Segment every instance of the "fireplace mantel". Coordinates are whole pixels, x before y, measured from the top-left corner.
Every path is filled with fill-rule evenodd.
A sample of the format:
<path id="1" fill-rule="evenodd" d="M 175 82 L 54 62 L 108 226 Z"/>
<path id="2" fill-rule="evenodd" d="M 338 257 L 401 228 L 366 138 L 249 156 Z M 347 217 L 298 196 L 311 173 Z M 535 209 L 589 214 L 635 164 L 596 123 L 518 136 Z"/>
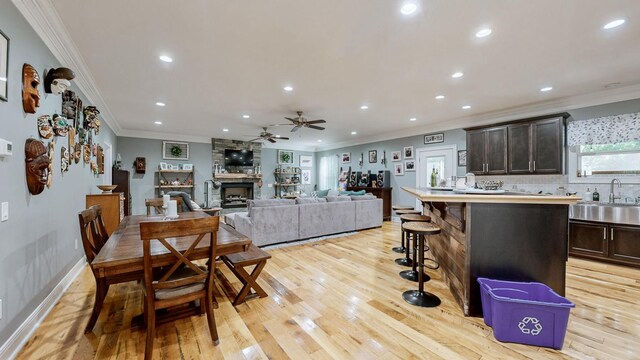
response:
<path id="1" fill-rule="evenodd" d="M 261 174 L 254 175 L 250 175 L 242 173 L 217 173 L 219 174 L 214 174 L 214 179 L 217 180 L 254 180 L 256 181 L 262 178 Z"/>

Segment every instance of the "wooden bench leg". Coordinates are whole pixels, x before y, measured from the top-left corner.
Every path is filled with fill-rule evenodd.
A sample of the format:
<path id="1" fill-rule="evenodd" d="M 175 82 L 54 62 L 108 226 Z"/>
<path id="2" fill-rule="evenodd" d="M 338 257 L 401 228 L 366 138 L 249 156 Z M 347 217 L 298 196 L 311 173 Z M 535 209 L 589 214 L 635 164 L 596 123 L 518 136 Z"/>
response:
<path id="1" fill-rule="evenodd" d="M 252 288 L 259 297 L 263 298 L 268 296 L 266 292 L 258 285 L 256 281 L 259 275 L 266 264 L 266 260 L 257 263 L 250 275 L 242 266 L 232 267 L 231 269 L 238 278 L 244 285 L 233 301 L 233 305 L 235 306 L 245 301 L 245 298 L 249 295 Z"/>

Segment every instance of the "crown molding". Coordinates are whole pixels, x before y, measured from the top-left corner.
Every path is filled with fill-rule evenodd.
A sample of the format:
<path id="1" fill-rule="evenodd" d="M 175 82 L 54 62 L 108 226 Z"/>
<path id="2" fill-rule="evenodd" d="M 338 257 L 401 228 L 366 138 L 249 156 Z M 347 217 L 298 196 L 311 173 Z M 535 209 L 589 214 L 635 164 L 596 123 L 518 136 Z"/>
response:
<path id="1" fill-rule="evenodd" d="M 174 133 L 154 132 L 145 131 L 137 130 L 122 130 L 119 137 L 126 137 L 147 139 L 162 140 L 168 140 L 181 141 L 195 143 L 204 143 L 211 144 L 212 140 L 212 137 L 203 136 L 185 135 L 178 134 Z"/>
<path id="2" fill-rule="evenodd" d="M 270 143 L 263 143 L 263 144 L 262 148 L 284 150 L 290 150 L 301 151 L 314 152 L 318 151 L 316 147 L 309 146 L 289 145 L 285 143 L 278 143 L 274 144 Z"/>
<path id="3" fill-rule="evenodd" d="M 326 146 L 318 146 L 315 151 L 324 151 L 365 144 L 413 136 L 420 134 L 427 134 L 432 132 L 452 130 L 467 127 L 488 125 L 501 122 L 562 112 L 588 107 L 595 106 L 640 98 L 640 84 L 614 88 L 586 94 L 567 97 L 511 108 L 460 117 L 444 121 L 382 134 L 330 144 Z"/>
<path id="4" fill-rule="evenodd" d="M 96 83 L 86 64 L 54 6 L 51 0 L 12 0 L 14 4 L 59 62 L 66 67 L 72 68 L 76 76 L 73 82 L 84 95 L 90 104 L 98 107 L 101 113 L 101 117 L 114 132 L 117 136 L 121 135 L 123 129 L 113 115 L 100 93 Z"/>

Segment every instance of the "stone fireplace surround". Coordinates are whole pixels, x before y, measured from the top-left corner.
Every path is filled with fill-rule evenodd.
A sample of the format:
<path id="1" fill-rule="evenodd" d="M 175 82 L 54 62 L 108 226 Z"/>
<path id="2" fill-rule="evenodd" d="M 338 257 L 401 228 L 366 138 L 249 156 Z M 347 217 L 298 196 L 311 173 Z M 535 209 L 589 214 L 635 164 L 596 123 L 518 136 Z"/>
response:
<path id="1" fill-rule="evenodd" d="M 240 174 L 245 173 L 249 170 L 253 170 L 254 167 L 244 166 L 234 166 L 226 167 L 224 164 L 224 154 L 226 149 L 237 150 L 241 150 L 245 149 L 253 151 L 254 161 L 254 166 L 261 166 L 261 154 L 262 144 L 260 143 L 235 140 L 212 138 L 212 163 L 214 167 L 212 171 L 214 181 L 218 181 L 223 184 L 236 183 L 253 183 L 252 195 L 255 200 L 261 198 L 261 190 L 258 184 L 259 178 L 255 176 L 239 177 L 218 177 L 213 173 L 216 165 L 221 165 L 229 174 Z M 224 204 L 221 192 L 222 188 L 217 189 L 213 189 L 211 196 L 213 201 L 220 201 L 221 204 Z M 235 208 L 243 208 L 239 206 L 232 206 Z"/>

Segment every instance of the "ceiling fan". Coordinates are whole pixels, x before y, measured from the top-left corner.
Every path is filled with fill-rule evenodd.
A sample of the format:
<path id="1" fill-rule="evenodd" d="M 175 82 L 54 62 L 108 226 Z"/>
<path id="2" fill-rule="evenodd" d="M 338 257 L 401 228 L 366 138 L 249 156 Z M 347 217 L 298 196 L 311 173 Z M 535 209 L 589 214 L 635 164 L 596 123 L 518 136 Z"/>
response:
<path id="1" fill-rule="evenodd" d="M 276 140 L 289 140 L 289 138 L 287 137 L 280 137 L 282 136 L 272 134 L 267 131 L 267 127 L 263 127 L 263 131 L 259 134 L 257 138 L 248 141 L 251 142 L 260 140 L 264 140 L 268 141 L 272 143 L 276 143 Z"/>
<path id="2" fill-rule="evenodd" d="M 290 132 L 295 132 L 301 128 L 304 127 L 319 130 L 324 130 L 324 127 L 316 126 L 315 124 L 327 123 L 326 121 L 321 119 L 317 120 L 309 120 L 303 117 L 302 118 L 303 111 L 297 111 L 298 118 L 294 118 L 284 117 L 292 123 L 288 124 L 278 124 L 275 126 L 284 125 L 295 125 Z"/>

